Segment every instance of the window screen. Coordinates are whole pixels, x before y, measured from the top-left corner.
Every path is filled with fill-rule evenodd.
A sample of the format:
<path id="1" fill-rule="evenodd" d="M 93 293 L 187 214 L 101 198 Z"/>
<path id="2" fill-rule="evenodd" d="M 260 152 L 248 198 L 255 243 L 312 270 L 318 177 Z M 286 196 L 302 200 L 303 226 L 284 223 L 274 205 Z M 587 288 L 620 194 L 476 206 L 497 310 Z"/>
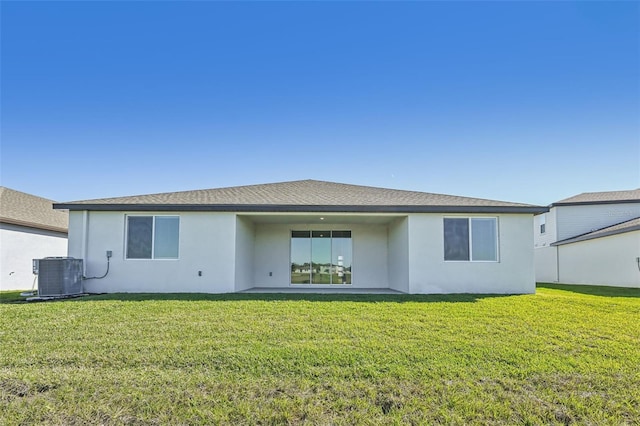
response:
<path id="1" fill-rule="evenodd" d="M 149 216 L 135 216 L 133 217 L 128 217 L 127 236 L 127 259 L 151 259 L 152 249 L 153 217 Z"/>
<path id="2" fill-rule="evenodd" d="M 454 261 L 461 261 L 470 260 L 469 255 L 469 222 L 467 218 L 444 218 L 444 256 L 445 260 Z"/>

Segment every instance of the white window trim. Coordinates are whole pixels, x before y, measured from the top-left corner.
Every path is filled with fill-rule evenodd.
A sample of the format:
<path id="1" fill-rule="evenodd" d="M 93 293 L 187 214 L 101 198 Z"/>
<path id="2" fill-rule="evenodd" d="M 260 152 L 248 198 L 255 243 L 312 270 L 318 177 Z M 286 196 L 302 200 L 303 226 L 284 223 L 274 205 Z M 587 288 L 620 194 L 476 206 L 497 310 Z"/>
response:
<path id="1" fill-rule="evenodd" d="M 443 256 L 444 262 L 451 263 L 500 263 L 500 234 L 499 217 L 495 216 L 444 216 L 442 221 L 443 227 Z M 444 219 L 467 219 L 469 224 L 468 228 L 469 260 L 450 260 L 444 259 Z M 494 219 L 496 223 L 496 237 L 495 242 L 496 256 L 496 260 L 473 260 L 472 239 L 472 230 L 471 219 Z"/>
<path id="2" fill-rule="evenodd" d="M 180 247 L 181 223 L 181 219 L 179 215 L 159 214 L 125 214 L 124 250 L 123 251 L 125 261 L 173 261 L 180 260 L 180 256 L 181 252 Z M 151 257 L 149 258 L 127 258 L 128 250 L 128 217 L 152 217 L 152 230 Z M 155 258 L 155 237 L 156 217 L 174 217 L 178 219 L 178 256 L 174 258 Z"/>

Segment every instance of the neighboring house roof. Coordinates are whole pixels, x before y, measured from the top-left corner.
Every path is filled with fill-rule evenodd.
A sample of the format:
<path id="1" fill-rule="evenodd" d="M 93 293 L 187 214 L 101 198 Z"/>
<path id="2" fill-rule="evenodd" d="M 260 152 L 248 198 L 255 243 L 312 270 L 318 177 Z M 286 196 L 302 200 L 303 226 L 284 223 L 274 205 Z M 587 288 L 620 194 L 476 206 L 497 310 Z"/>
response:
<path id="1" fill-rule="evenodd" d="M 312 180 L 296 181 L 191 191 L 78 201 L 56 204 L 54 208 L 64 208 L 72 210 L 143 210 L 147 211 L 156 210 L 173 211 L 188 210 L 211 211 L 268 212 L 461 212 L 494 212 L 537 213 L 548 211 L 548 208 L 533 205 L 464 197 L 336 183 Z"/>
<path id="2" fill-rule="evenodd" d="M 580 205 L 593 204 L 633 203 L 640 202 L 640 188 L 632 190 L 602 192 L 590 192 L 584 193 L 561 200 L 553 203 L 552 206 Z"/>
<path id="3" fill-rule="evenodd" d="M 63 210 L 53 210 L 53 201 L 4 187 L 0 186 L 0 222 L 40 229 L 66 233 L 68 232 L 68 212 Z"/>
<path id="4" fill-rule="evenodd" d="M 609 226 L 574 237 L 559 241 L 551 244 L 551 246 L 555 246 L 573 243 L 588 240 L 610 236 L 640 230 L 640 217 L 639 217 L 615 225 Z"/>

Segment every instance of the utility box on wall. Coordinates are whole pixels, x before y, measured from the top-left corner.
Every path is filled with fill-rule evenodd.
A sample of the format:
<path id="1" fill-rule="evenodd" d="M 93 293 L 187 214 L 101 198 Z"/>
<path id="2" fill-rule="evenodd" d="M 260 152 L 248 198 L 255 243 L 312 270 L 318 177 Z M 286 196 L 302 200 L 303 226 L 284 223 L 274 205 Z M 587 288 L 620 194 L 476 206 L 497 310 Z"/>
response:
<path id="1" fill-rule="evenodd" d="M 34 260 L 34 273 L 37 269 L 38 279 L 38 296 L 42 297 L 75 295 L 82 293 L 83 261 L 84 260 L 66 257 L 53 257 L 49 258 L 39 259 Z"/>

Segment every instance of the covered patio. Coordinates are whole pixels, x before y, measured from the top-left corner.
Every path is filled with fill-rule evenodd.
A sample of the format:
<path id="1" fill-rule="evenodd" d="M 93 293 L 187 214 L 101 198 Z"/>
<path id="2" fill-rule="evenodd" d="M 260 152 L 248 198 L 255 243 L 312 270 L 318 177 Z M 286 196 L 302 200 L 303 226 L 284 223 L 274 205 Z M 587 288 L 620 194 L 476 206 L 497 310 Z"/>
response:
<path id="1" fill-rule="evenodd" d="M 402 288 L 395 288 L 390 272 L 398 269 L 403 262 L 398 253 L 407 252 L 407 215 L 383 213 L 258 213 L 238 213 L 236 235 L 236 291 L 274 292 L 380 293 L 385 294 L 402 293 Z M 389 250 L 394 243 L 405 245 L 403 250 Z M 406 258 L 403 263 L 408 266 Z"/>

